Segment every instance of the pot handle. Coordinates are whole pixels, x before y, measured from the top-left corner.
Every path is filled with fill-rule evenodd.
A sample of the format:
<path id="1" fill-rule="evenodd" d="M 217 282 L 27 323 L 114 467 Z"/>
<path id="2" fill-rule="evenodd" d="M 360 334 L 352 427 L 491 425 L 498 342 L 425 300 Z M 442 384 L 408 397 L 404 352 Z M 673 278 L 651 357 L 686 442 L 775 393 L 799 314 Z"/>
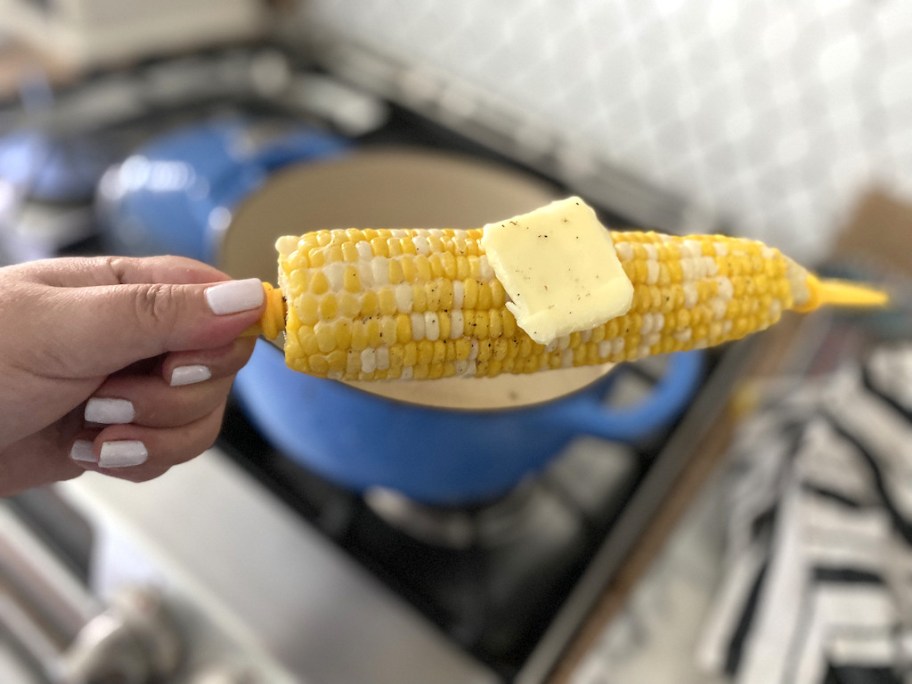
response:
<path id="1" fill-rule="evenodd" d="M 239 159 L 236 169 L 221 182 L 217 189 L 200 203 L 196 210 L 201 224 L 208 227 L 206 243 L 204 247 L 204 260 L 212 264 L 216 261 L 224 230 L 228 227 L 223 218 L 225 214 L 218 210 L 227 209 L 231 210 L 263 184 L 272 173 L 297 162 L 308 162 L 341 155 L 350 149 L 349 143 L 339 137 L 319 131 L 298 131 L 271 142 Z"/>
<path id="2" fill-rule="evenodd" d="M 349 150 L 349 144 L 340 138 L 318 131 L 298 131 L 280 138 L 238 157 L 237 164 L 225 178 L 218 179 L 218 186 L 208 198 L 207 213 L 219 207 L 233 208 L 240 200 L 246 197 L 259 187 L 271 174 L 296 162 L 308 162 L 340 155 Z"/>
<path id="3" fill-rule="evenodd" d="M 338 155 L 349 150 L 351 146 L 343 139 L 335 135 L 314 130 L 294 132 L 267 145 L 256 151 L 247 161 L 265 171 L 272 172 L 290 164 L 300 161 L 310 161 Z"/>
<path id="4" fill-rule="evenodd" d="M 646 437 L 675 419 L 684 409 L 696 390 L 702 375 L 705 360 L 703 351 L 691 351 L 671 354 L 664 373 L 646 398 L 631 406 L 613 408 L 603 405 L 597 396 L 587 395 L 585 401 L 570 403 L 563 415 L 566 423 L 579 432 L 613 441 L 635 442 Z"/>

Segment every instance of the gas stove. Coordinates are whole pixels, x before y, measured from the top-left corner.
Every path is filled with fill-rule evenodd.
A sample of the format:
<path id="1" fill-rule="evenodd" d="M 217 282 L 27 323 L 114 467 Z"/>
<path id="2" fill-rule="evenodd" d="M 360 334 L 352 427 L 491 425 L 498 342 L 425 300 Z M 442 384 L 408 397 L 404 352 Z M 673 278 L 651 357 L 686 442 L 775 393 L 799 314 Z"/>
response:
<path id="1" fill-rule="evenodd" d="M 26 494 L 3 504 L 20 543 L 0 550 L 0 578 L 12 576 L 16 558 L 30 557 L 29 533 L 54 554 L 57 582 L 68 586 L 57 606 L 41 610 L 56 618 L 55 639 L 17 638 L 46 681 L 61 663 L 87 662 L 111 655 L 104 639 L 91 637 L 113 622 L 135 632 L 136 613 L 143 617 L 145 674 L 125 681 L 214 682 L 543 682 L 704 434 L 719 414 L 748 346 L 712 356 L 690 411 L 637 445 L 578 438 L 544 472 L 495 499 L 459 509 L 425 506 L 383 489 L 354 493 L 326 481 L 277 450 L 232 401 L 221 437 L 210 452 L 142 487 L 90 474 L 76 480 Z M 90 141 L 99 158 L 115 164 L 155 137 L 190 123 L 231 115 L 273 128 L 305 125 L 338 137 L 354 148 L 391 143 L 454 151 L 496 161 L 575 192 L 547 172 L 450 129 L 424 115 L 352 87 L 271 47 L 213 52 L 148 64 L 128 73 L 101 74 L 58 93 L 29 118 L 19 102 L 0 110 L 0 130 L 39 137 L 41 150 L 70 149 Z M 8 201 L 0 218 L 0 258 L 7 262 L 58 254 L 88 254 L 127 248 L 99 224 L 95 192 L 54 197 L 38 193 L 39 185 L 4 178 Z M 662 371 L 661 359 L 622 369 L 610 401 L 624 404 L 649 391 Z M 22 218 L 42 210 L 49 223 L 60 206 L 82 211 L 78 229 L 67 223 L 39 233 Z M 619 225 L 629 221 L 603 202 L 595 202 L 606 221 Z M 20 571 L 9 585 L 27 596 Z M 16 622 L 0 611 L 0 622 L 11 633 Z M 24 621 L 31 635 L 48 619 Z M 168 659 L 170 641 L 183 656 Z"/>

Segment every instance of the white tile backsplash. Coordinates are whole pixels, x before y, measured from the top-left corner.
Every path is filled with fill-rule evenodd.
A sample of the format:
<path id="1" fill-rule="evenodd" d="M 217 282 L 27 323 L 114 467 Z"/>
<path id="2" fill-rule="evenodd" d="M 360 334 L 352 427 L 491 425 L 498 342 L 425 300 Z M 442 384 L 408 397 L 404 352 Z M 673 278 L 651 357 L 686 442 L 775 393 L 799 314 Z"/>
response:
<path id="1" fill-rule="evenodd" d="M 309 0 L 302 11 L 311 26 L 436 69 L 493 95 L 562 138 L 574 140 L 578 149 L 696 202 L 712 214 L 727 219 L 734 230 L 779 245 L 797 257 L 811 261 L 823 253 L 857 196 L 877 181 L 912 200 L 912 5 L 904 0 L 767 0 L 742 4 L 724 0 L 528 0 L 437 2 L 430 0 Z"/>

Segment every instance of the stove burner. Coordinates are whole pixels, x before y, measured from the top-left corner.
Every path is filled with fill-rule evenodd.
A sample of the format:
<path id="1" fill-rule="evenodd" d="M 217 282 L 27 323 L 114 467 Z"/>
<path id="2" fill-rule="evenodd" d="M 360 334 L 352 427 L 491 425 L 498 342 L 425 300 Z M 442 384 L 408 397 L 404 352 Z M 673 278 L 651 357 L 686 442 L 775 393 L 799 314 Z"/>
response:
<path id="1" fill-rule="evenodd" d="M 534 504 L 534 487 L 530 482 L 524 482 L 502 497 L 487 503 L 463 507 L 449 507 L 431 506 L 416 502 L 392 490 L 375 487 L 364 494 L 365 504 L 383 521 L 418 541 L 455 550 L 498 545 L 519 534 L 524 520 L 531 515 L 531 508 Z"/>

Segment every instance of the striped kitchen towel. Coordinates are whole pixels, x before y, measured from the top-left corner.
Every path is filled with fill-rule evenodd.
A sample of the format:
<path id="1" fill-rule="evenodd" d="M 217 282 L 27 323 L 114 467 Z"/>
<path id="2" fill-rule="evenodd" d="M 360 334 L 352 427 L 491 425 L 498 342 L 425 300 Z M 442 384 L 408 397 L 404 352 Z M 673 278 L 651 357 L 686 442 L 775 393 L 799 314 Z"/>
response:
<path id="1" fill-rule="evenodd" d="M 700 665 L 711 672 L 728 674 L 736 684 L 823 684 L 912 683 L 912 344 L 876 350 L 863 365 L 845 368 L 831 376 L 806 383 L 793 393 L 770 398 L 740 431 L 733 449 L 729 488 L 725 572 L 697 654 Z"/>

